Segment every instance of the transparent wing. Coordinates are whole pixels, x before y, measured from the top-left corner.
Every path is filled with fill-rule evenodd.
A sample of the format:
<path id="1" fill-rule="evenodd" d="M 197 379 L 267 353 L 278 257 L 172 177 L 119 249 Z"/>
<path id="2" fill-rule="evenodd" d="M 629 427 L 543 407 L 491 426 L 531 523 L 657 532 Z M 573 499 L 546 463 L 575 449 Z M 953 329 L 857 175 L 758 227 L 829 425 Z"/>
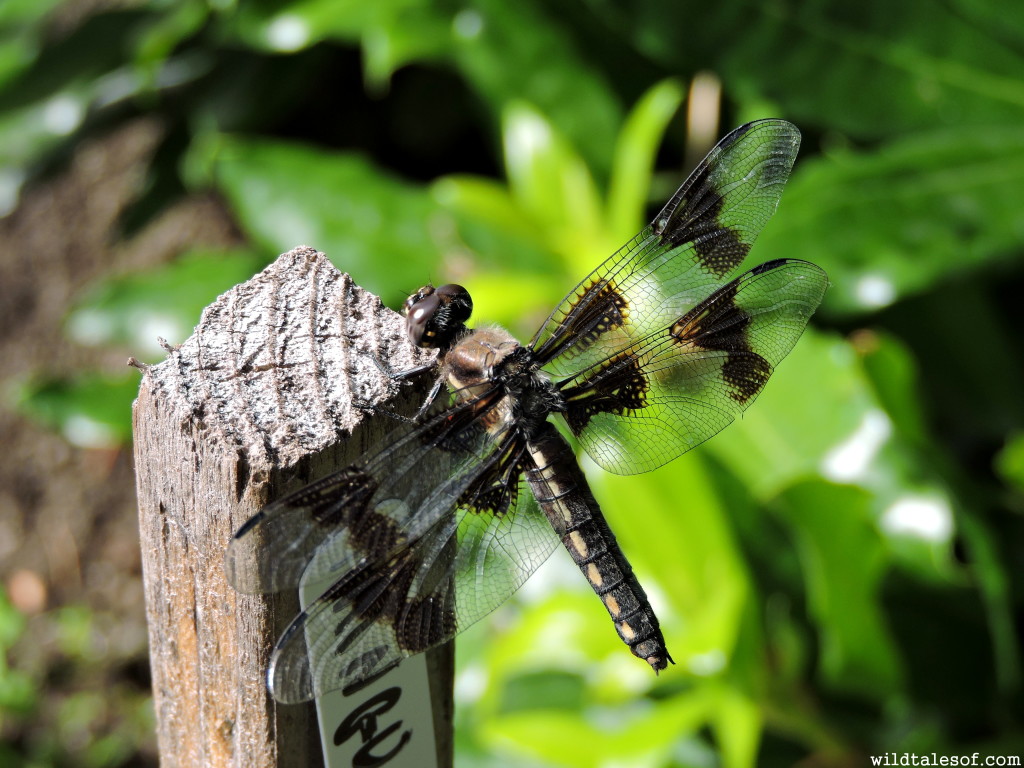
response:
<path id="1" fill-rule="evenodd" d="M 668 202 L 654 221 L 572 290 L 542 326 L 530 344 L 548 371 L 557 377 L 570 376 L 611 356 L 614 352 L 663 329 L 720 287 L 743 260 L 755 239 L 774 212 L 799 149 L 800 135 L 796 127 L 783 120 L 760 120 L 737 128 L 718 143 Z"/>
<path id="2" fill-rule="evenodd" d="M 821 300 L 829 282 L 824 271 L 809 262 L 787 259 L 764 263 L 726 285 L 667 325 L 559 384 L 567 402 L 566 421 L 588 454 L 604 469 L 621 474 L 648 471 L 662 465 L 719 432 L 751 404 L 777 366 L 795 344 Z"/>
<path id="3" fill-rule="evenodd" d="M 324 586 L 324 593 L 294 620 L 277 644 L 268 677 L 274 697 L 283 702 L 302 701 L 329 690 L 355 685 L 406 657 L 448 640 L 505 601 L 548 556 L 559 541 L 521 478 L 525 449 L 514 427 L 486 430 L 482 416 L 502 403 L 484 398 L 457 405 L 421 426 L 400 428 L 387 447 L 366 461 L 347 468 L 270 504 L 242 527 L 229 545 L 226 561 L 228 580 L 240 591 L 265 592 L 296 586 L 303 580 Z"/>
<path id="4" fill-rule="evenodd" d="M 497 481 L 506 471 L 519 472 L 515 465 L 498 462 L 471 487 L 461 502 L 445 510 L 429 528 L 397 550 L 385 563 L 358 562 L 297 618 L 281 638 L 272 658 L 268 681 L 275 698 L 283 702 L 303 701 L 334 689 L 351 687 L 392 667 L 402 659 L 447 641 L 504 602 L 548 556 L 560 541 L 519 476 L 498 488 Z M 501 508 L 493 508 L 494 498 L 504 497 Z"/>
<path id="5" fill-rule="evenodd" d="M 385 439 L 385 447 L 372 457 L 319 480 L 266 506 L 239 529 L 229 544 L 224 565 L 229 582 L 238 590 L 247 593 L 275 592 L 296 587 L 303 576 L 318 582 L 350 568 L 357 559 L 380 561 L 430 527 L 447 508 L 452 507 L 501 444 L 478 424 L 473 402 L 458 405 L 420 425 L 402 423 Z"/>

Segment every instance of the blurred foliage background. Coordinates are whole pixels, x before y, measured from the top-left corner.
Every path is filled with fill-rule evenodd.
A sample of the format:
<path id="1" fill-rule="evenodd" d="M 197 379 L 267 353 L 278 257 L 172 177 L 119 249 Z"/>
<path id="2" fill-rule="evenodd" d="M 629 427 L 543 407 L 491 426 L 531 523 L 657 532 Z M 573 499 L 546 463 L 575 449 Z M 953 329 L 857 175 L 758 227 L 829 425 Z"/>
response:
<path id="1" fill-rule="evenodd" d="M 586 467 L 613 527 L 652 597 L 677 665 L 657 678 L 628 654 L 568 557 L 557 553 L 514 601 L 459 638 L 456 735 L 459 766 L 691 766 L 862 765 L 881 752 L 1022 754 L 1021 612 L 1024 583 L 1024 302 L 1024 5 L 989 0 L 824 2 L 609 0 L 298 0 L 5 0 L 0 5 L 0 333 L 5 410 L 0 418 L 8 454 L 0 482 L 0 762 L 12 766 L 155 766 L 131 474 L 126 455 L 137 372 L 124 369 L 126 354 L 159 361 L 158 337 L 183 342 L 208 302 L 297 244 L 313 245 L 394 307 L 426 279 L 467 284 L 481 320 L 502 322 L 525 339 L 567 289 L 636 231 L 719 136 L 750 118 L 783 116 L 803 129 L 803 151 L 777 213 L 750 255 L 754 263 L 785 256 L 811 259 L 829 271 L 832 285 L 814 323 L 745 418 L 709 443 L 652 474 L 622 478 Z"/>

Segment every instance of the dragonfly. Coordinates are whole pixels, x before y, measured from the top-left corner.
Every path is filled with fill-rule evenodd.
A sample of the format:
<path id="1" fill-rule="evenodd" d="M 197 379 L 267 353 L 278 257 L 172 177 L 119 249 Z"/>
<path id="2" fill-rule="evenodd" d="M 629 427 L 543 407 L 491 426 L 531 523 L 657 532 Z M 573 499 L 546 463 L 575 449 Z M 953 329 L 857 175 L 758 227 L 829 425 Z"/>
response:
<path id="1" fill-rule="evenodd" d="M 228 545 L 225 567 L 230 584 L 243 593 L 269 593 L 294 588 L 304 580 L 321 586 L 323 593 L 296 617 L 278 640 L 268 671 L 268 689 L 280 702 L 301 702 L 338 688 L 353 690 L 410 656 L 446 642 L 501 605 L 561 544 L 602 602 L 624 644 L 657 673 L 672 662 L 657 616 L 589 487 L 565 430 L 602 469 L 623 475 L 651 471 L 700 444 L 734 421 L 753 401 L 800 336 L 829 286 L 825 272 L 812 263 L 787 257 L 766 262 L 732 277 L 775 210 L 799 149 L 800 133 L 789 121 L 766 119 L 745 124 L 722 138 L 647 226 L 569 291 L 525 346 L 501 327 L 468 328 L 474 302 L 462 285 L 423 286 L 405 301 L 406 330 L 414 345 L 438 351 L 433 363 L 393 375 L 399 379 L 429 372 L 436 376 L 425 406 L 362 459 L 266 506 L 240 528 Z"/>

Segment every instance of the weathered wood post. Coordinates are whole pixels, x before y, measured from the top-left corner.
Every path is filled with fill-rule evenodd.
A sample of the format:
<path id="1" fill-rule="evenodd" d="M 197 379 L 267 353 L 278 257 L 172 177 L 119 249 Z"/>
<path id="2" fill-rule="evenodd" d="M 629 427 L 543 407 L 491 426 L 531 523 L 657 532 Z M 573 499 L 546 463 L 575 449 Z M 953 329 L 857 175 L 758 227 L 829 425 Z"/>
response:
<path id="1" fill-rule="evenodd" d="M 226 583 L 223 565 L 225 547 L 234 531 L 261 507 L 283 493 L 354 461 L 394 424 L 388 416 L 369 418 L 351 402 L 383 403 L 396 388 L 373 363 L 374 356 L 399 371 L 430 359 L 406 340 L 402 318 L 355 284 L 313 249 L 303 247 L 284 254 L 259 275 L 225 293 L 207 308 L 193 335 L 158 365 L 146 366 L 133 417 L 143 565 L 159 748 L 162 766 L 262 768 L 323 765 L 317 721 L 313 705 L 278 705 L 268 694 L 264 677 L 273 642 L 298 610 L 296 595 L 240 595 Z M 450 764 L 451 678 L 450 651 L 432 659 L 444 669 L 433 695 L 440 765 Z M 420 403 L 416 391 L 402 395 L 410 411 Z"/>

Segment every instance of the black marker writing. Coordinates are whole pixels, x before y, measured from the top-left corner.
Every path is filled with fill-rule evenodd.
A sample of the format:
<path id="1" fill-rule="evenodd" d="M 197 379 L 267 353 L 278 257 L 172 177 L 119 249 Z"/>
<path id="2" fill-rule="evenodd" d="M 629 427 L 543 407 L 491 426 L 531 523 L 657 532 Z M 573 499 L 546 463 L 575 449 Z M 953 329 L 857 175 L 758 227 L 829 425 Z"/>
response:
<path id="1" fill-rule="evenodd" d="M 372 697 L 351 711 L 334 732 L 334 745 L 340 745 L 358 734 L 363 744 L 353 757 L 352 765 L 356 768 L 374 768 L 385 764 L 395 757 L 409 741 L 412 735 L 411 729 L 402 731 L 397 744 L 389 751 L 383 754 L 377 754 L 374 750 L 403 727 L 401 719 L 380 730 L 378 718 L 396 705 L 401 697 L 401 687 L 391 687 Z"/>

